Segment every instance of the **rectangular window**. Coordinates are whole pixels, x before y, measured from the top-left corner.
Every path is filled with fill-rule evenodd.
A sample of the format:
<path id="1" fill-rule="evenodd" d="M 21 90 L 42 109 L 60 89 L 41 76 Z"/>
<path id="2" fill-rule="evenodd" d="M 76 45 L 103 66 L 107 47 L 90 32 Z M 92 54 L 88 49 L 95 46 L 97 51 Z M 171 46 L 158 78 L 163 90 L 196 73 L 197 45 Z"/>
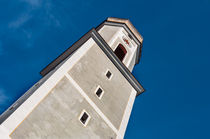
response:
<path id="1" fill-rule="evenodd" d="M 79 117 L 80 122 L 85 126 L 87 125 L 90 119 L 90 117 L 88 113 L 84 110 L 83 110 Z"/>
<path id="2" fill-rule="evenodd" d="M 109 79 L 111 79 L 112 73 L 108 70 L 106 73 L 106 77 Z"/>
<path id="3" fill-rule="evenodd" d="M 96 90 L 96 92 L 95 92 L 99 99 L 101 99 L 104 93 L 104 92 L 100 86 L 98 86 Z"/>

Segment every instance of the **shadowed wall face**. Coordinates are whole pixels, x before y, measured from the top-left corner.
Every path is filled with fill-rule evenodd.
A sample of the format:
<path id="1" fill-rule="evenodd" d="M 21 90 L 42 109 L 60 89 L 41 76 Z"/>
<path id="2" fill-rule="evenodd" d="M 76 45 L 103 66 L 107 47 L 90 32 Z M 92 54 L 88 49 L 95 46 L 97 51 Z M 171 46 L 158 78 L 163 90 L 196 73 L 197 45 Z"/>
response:
<path id="1" fill-rule="evenodd" d="M 126 107 L 133 88 L 127 81 L 114 65 L 103 52 L 100 48 L 100 47 L 95 44 L 90 48 L 90 49 L 74 66 L 68 73 L 86 93 L 91 99 L 99 108 L 104 114 L 112 123 L 118 130 Z M 101 99 L 99 99 L 95 93 L 98 86 L 99 86 L 103 89 L 104 93 Z M 107 78 L 106 73 L 109 70 L 112 74 L 110 79 Z"/>

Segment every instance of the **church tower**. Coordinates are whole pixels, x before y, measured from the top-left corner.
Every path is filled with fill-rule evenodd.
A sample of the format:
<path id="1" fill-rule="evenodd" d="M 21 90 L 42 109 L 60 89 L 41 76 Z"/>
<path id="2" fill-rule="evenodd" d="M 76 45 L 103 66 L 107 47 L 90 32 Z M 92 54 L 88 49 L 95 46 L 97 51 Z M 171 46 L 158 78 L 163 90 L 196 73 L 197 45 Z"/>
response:
<path id="1" fill-rule="evenodd" d="M 65 139 L 123 139 L 135 98 L 145 90 L 131 73 L 135 65 L 139 63 L 141 52 L 143 38 L 128 19 L 109 18 L 97 27 L 92 29 L 54 60 L 39 73 L 44 77 L 34 85 L 0 116 L 0 139 L 58 139 L 58 138 Z"/>

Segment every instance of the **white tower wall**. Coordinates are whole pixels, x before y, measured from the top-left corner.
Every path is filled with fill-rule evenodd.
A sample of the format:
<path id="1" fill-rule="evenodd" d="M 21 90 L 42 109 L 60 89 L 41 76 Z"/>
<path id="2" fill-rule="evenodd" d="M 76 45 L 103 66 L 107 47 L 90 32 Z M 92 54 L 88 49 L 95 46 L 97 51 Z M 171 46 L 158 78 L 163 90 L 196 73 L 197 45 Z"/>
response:
<path id="1" fill-rule="evenodd" d="M 79 42 L 72 46 L 73 51 L 58 65 L 54 67 L 53 62 L 46 71 L 46 75 L 19 99 L 5 112 L 1 115 L 0 119 L 1 123 L 0 128 L 0 138 L 25 139 L 49 138 L 51 139 L 55 138 L 90 139 L 102 139 L 106 138 L 113 139 L 123 139 L 136 95 L 142 93 L 143 89 L 141 86 L 130 73 L 136 63 L 138 53 L 139 49 L 139 45 L 128 34 L 127 30 L 122 27 L 103 25 L 98 31 L 98 33 L 94 30 L 87 33 Z M 125 48 L 127 53 L 121 63 L 114 53 L 119 44 L 123 45 Z M 66 54 L 65 52 L 61 57 L 62 59 Z M 56 59 L 58 62 L 60 57 Z M 107 75 L 108 71 L 110 76 Z"/>
<path id="2" fill-rule="evenodd" d="M 124 46 L 127 51 L 127 53 L 123 61 L 122 61 L 129 70 L 132 71 L 135 64 L 137 49 L 138 46 L 137 45 L 134 41 L 134 40 L 131 39 L 126 31 L 123 27 L 112 26 L 108 25 L 104 25 L 98 32 L 112 49 L 114 51 L 120 43 Z M 125 39 L 130 43 L 128 44 L 123 40 Z"/>

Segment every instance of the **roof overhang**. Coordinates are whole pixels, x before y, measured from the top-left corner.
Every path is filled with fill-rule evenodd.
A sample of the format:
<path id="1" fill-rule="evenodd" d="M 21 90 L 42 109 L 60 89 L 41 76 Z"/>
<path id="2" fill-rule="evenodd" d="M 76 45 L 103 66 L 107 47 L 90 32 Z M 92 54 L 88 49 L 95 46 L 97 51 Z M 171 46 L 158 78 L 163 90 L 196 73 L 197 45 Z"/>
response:
<path id="1" fill-rule="evenodd" d="M 97 26 L 95 30 L 98 31 L 105 25 L 116 26 L 118 26 L 123 27 L 132 38 L 135 42 L 137 45 L 137 50 L 135 64 L 138 64 L 140 60 L 142 50 L 142 46 L 143 38 L 140 34 L 128 19 L 124 19 L 109 17 L 108 19 L 103 22 L 98 26 Z M 54 69 L 54 68 L 67 58 L 70 55 L 76 51 L 79 47 L 80 46 L 88 39 L 87 34 L 91 33 L 89 32 L 88 32 L 70 47 L 60 55 L 53 61 L 49 64 L 43 69 L 40 72 L 41 75 L 44 76 Z"/>
<path id="2" fill-rule="evenodd" d="M 122 23 L 126 25 L 136 37 L 140 42 L 141 43 L 143 43 L 143 37 L 141 35 L 133 25 L 130 21 L 131 20 L 119 18 L 110 17 L 106 20 L 109 22 Z"/>

